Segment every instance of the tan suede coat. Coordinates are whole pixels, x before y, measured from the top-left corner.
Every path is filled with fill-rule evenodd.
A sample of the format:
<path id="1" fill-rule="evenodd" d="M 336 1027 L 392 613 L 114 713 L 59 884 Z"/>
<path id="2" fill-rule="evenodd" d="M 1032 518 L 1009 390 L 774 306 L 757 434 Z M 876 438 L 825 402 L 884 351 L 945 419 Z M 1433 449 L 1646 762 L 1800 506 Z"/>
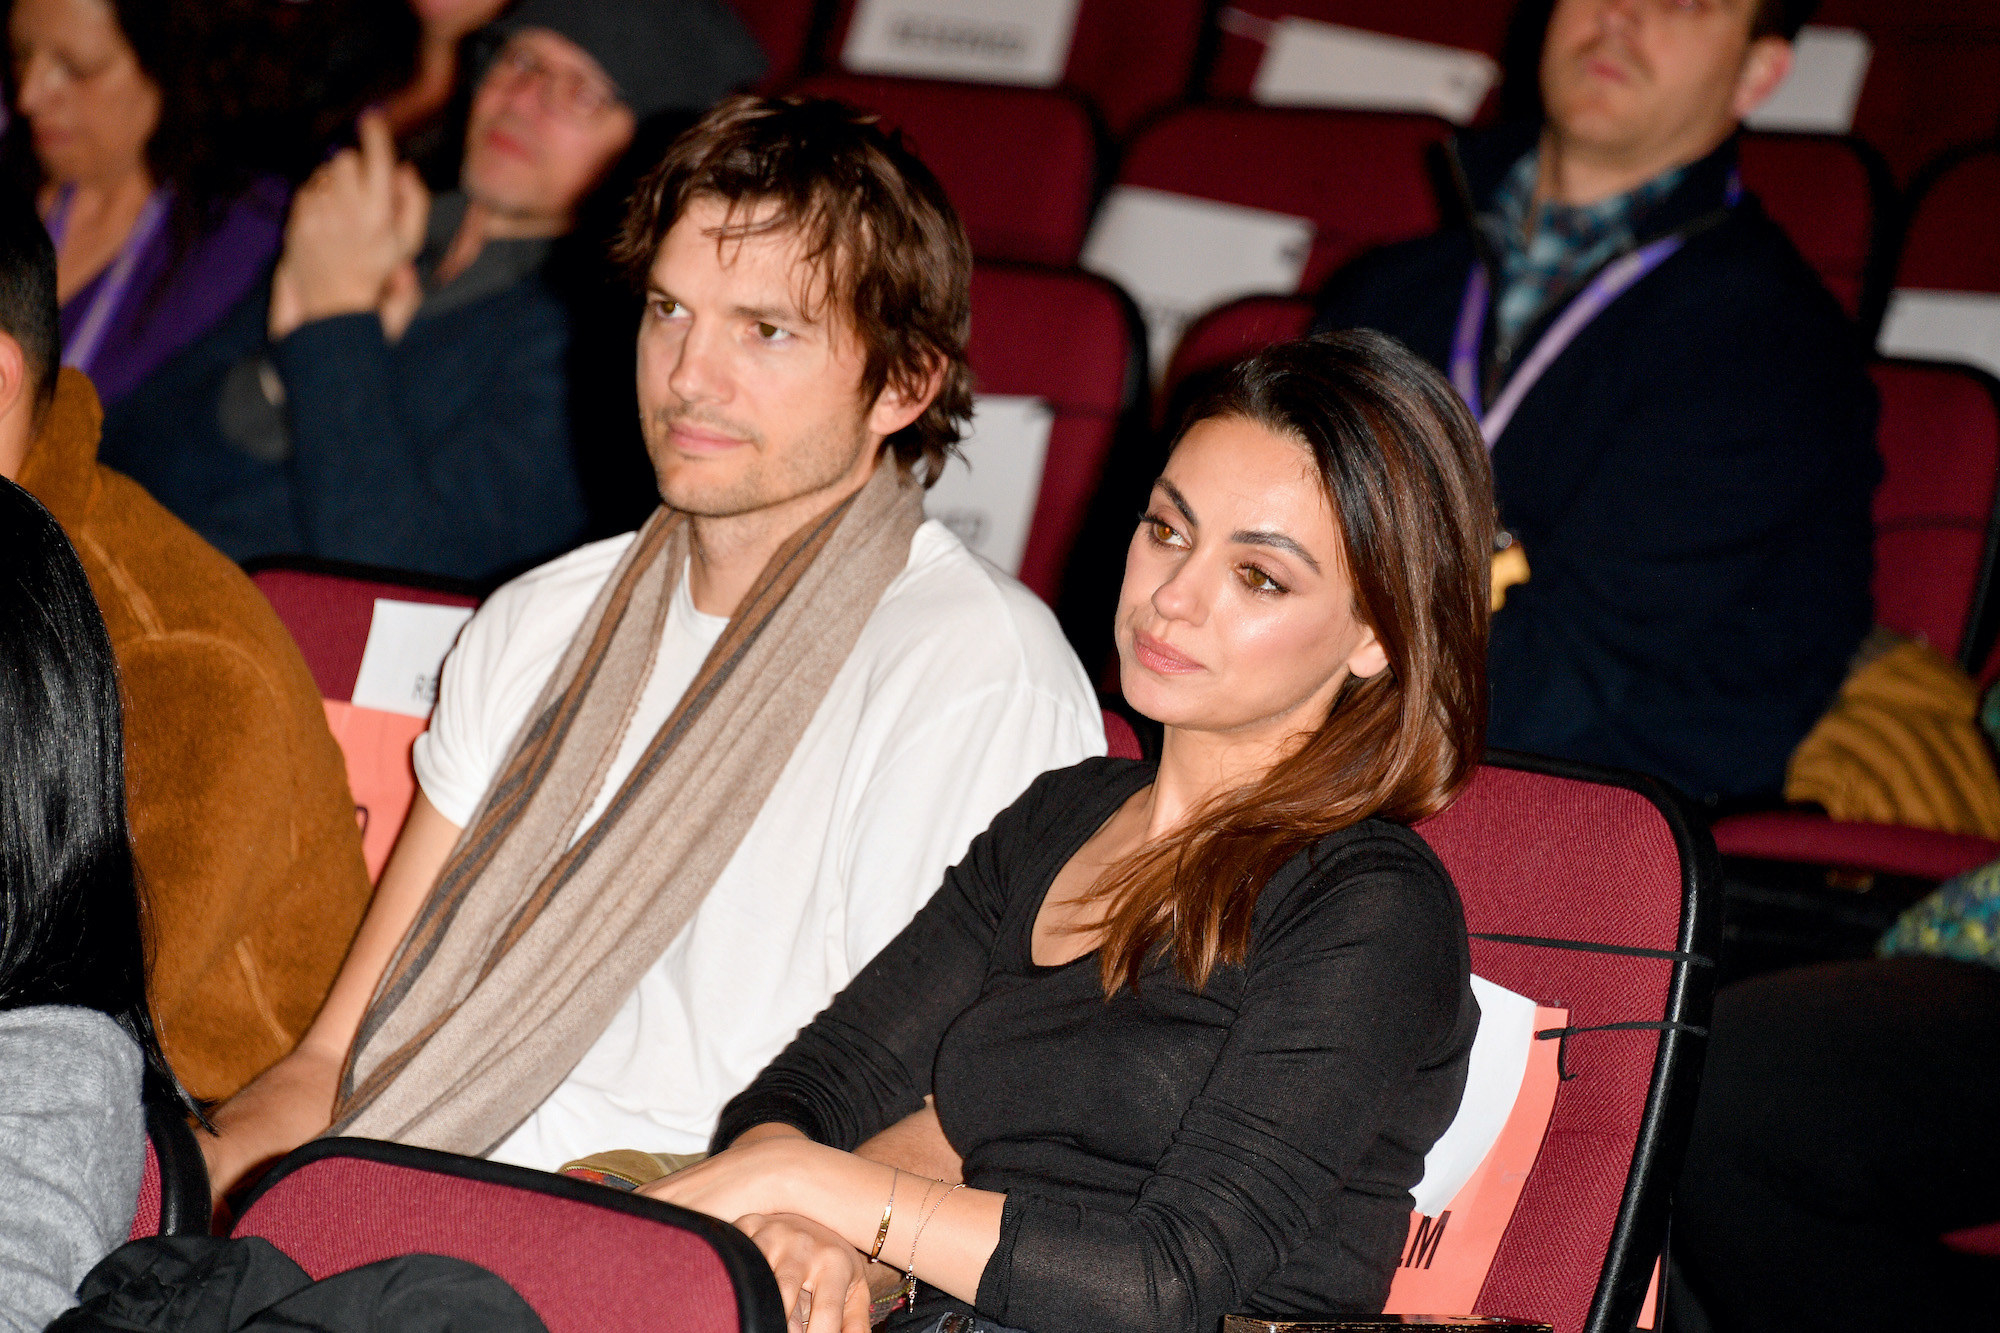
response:
<path id="1" fill-rule="evenodd" d="M 78 551 L 107 623 L 124 684 L 128 806 L 153 954 L 149 990 L 165 1050 L 184 1084 L 199 1097 L 224 1098 L 295 1046 L 329 989 L 371 893 L 341 753 L 328 729 L 315 682 L 284 626 L 244 573 L 127 478 L 95 461 L 102 411 L 88 378 L 65 368 L 52 406 L 28 454 L 19 482 L 53 513 Z"/>

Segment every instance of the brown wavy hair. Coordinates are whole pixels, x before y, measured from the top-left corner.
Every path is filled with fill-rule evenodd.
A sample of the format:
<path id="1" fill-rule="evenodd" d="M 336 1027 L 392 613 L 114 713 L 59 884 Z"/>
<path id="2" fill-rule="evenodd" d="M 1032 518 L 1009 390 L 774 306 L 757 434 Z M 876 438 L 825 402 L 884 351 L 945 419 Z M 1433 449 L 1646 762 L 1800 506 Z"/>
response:
<path id="1" fill-rule="evenodd" d="M 717 243 L 755 233 L 796 229 L 802 234 L 818 300 L 847 308 L 865 352 L 862 393 L 869 400 L 889 385 L 914 396 L 938 367 L 944 368 L 942 387 L 921 416 L 886 441 L 904 469 L 928 485 L 939 477 L 972 414 L 972 378 L 966 351 L 970 328 L 971 247 L 964 227 L 937 180 L 896 133 L 884 132 L 870 115 L 828 98 L 736 96 L 723 100 L 675 143 L 634 192 L 612 258 L 642 292 L 660 246 L 677 218 L 698 197 L 718 198 L 731 206 Z M 736 218 L 764 204 L 777 206 L 754 224 Z"/>
<path id="2" fill-rule="evenodd" d="M 1236 365 L 1187 409 L 1174 442 L 1205 419 L 1240 418 L 1295 441 L 1310 454 L 1339 528 L 1357 616 L 1373 629 L 1389 660 L 1381 674 L 1345 681 L 1322 724 L 1252 785 L 1216 796 L 1177 832 L 1113 865 L 1090 895 L 1110 905 L 1102 926 L 1100 973 L 1107 996 L 1138 980 L 1155 957 L 1170 950 L 1181 977 L 1199 990 L 1217 967 L 1245 961 L 1258 893 L 1286 862 L 1332 833 L 1371 817 L 1409 824 L 1445 808 L 1468 781 L 1483 751 L 1487 709 L 1486 658 L 1495 503 L 1482 435 L 1458 396 L 1436 371 L 1391 337 L 1360 329 L 1277 345 Z"/>

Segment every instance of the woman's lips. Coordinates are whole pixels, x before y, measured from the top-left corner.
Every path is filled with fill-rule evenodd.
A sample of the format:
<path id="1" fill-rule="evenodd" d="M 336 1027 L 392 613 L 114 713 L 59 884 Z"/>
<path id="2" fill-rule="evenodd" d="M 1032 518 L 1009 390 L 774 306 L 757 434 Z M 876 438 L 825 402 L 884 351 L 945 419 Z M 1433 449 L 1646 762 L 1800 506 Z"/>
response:
<path id="1" fill-rule="evenodd" d="M 1161 641 L 1141 631 L 1135 633 L 1133 647 L 1135 656 L 1141 665 L 1158 674 L 1167 675 L 1188 674 L 1204 670 L 1201 664 L 1173 649 Z"/>

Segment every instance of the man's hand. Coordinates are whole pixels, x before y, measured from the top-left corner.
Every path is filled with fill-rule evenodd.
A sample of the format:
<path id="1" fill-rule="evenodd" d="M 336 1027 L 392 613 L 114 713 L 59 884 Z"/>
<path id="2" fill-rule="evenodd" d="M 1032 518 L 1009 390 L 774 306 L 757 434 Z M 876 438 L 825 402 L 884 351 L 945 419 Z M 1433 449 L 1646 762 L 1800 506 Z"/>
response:
<path id="1" fill-rule="evenodd" d="M 384 318 L 385 330 L 399 334 L 413 312 L 414 260 L 424 240 L 430 197 L 413 167 L 398 162 L 387 122 L 372 111 L 360 119 L 358 149 L 344 150 L 321 167 L 298 192 L 291 209 L 283 252 L 274 273 L 268 333 L 275 342 L 305 323 L 344 314 L 378 311 Z"/>

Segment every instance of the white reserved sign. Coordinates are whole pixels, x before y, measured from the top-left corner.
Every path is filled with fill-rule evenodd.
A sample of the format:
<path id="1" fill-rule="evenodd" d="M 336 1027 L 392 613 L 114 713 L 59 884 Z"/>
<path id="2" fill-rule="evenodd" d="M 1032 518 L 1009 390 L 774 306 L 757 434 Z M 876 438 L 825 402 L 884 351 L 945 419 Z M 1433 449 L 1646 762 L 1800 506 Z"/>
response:
<path id="1" fill-rule="evenodd" d="M 859 0 L 842 56 L 843 67 L 855 72 L 1044 86 L 1060 82 L 1067 62 L 1080 0 Z"/>
<path id="2" fill-rule="evenodd" d="M 1307 105 L 1433 113 L 1460 125 L 1470 123 L 1501 73 L 1498 64 L 1483 53 L 1398 37 L 1291 16 L 1276 21 L 1252 87 L 1252 97 L 1262 104 Z"/>
<path id="3" fill-rule="evenodd" d="M 1520 1093 L 1534 1039 L 1535 1002 L 1474 974 L 1470 982 L 1482 1015 L 1469 1058 L 1467 1079 L 1460 1106 L 1451 1124 L 1426 1155 L 1424 1176 L 1413 1190 L 1415 1211 L 1434 1218 L 1449 1206 L 1498 1141 Z"/>
<path id="4" fill-rule="evenodd" d="M 1221 303 L 1249 294 L 1297 292 L 1317 229 L 1311 219 L 1134 186 L 1118 186 L 1111 191 L 1097 217 L 1082 254 L 1081 265 L 1116 281 L 1131 294 L 1144 316 L 1154 377 L 1161 377 L 1187 323 Z"/>
<path id="5" fill-rule="evenodd" d="M 951 459 L 943 475 L 925 496 L 926 514 L 944 523 L 972 550 L 1005 571 L 1018 575 L 1036 508 L 1054 417 L 1053 409 L 1041 398 L 1004 395 L 977 395 L 971 427 L 960 447 L 965 457 Z"/>
<path id="6" fill-rule="evenodd" d="M 442 663 L 463 626 L 473 613 L 470 608 L 376 598 L 370 628 L 352 698 L 355 707 L 376 709 L 421 718 L 428 718 L 435 704 Z"/>
<path id="7" fill-rule="evenodd" d="M 1872 56 L 1872 45 L 1864 33 L 1851 29 L 1811 25 L 1804 27 L 1794 43 L 1793 69 L 1771 98 L 1744 119 L 1749 127 L 1760 130 L 1848 134 Z"/>
<path id="8" fill-rule="evenodd" d="M 1899 289 L 1892 294 L 1878 339 L 1878 350 L 1885 355 L 1967 363 L 2000 377 L 2000 294 L 1909 289 Z"/>

